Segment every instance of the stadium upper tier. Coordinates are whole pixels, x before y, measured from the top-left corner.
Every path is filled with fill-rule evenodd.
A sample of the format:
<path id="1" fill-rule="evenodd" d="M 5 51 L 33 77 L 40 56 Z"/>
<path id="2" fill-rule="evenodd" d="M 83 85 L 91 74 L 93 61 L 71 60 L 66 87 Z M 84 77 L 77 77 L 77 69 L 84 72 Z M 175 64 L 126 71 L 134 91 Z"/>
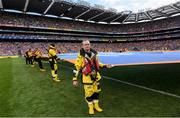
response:
<path id="1" fill-rule="evenodd" d="M 156 9 L 143 11 L 141 12 L 135 13 L 131 11 L 125 11 L 119 12 L 118 13 L 116 9 L 104 9 L 104 7 L 99 5 L 95 5 L 93 6 L 86 2 L 81 0 L 80 1 L 75 3 L 70 0 L 0 0 L 0 8 L 5 11 L 14 10 L 19 11 L 17 12 L 29 14 L 34 13 L 41 15 L 46 16 L 50 15 L 57 18 L 68 18 L 74 20 L 90 21 L 98 23 L 104 22 L 107 23 L 119 23 L 123 24 L 128 23 L 135 23 L 143 21 L 152 21 L 156 19 L 163 18 L 167 18 L 171 17 L 180 13 L 180 2 L 161 7 Z"/>
<path id="2" fill-rule="evenodd" d="M 142 33 L 159 31 L 177 28 L 180 28 L 180 16 L 171 17 L 164 19 L 147 22 L 138 23 L 130 24 L 99 24 L 83 22 L 70 20 L 57 19 L 45 17 L 29 15 L 25 14 L 9 13 L 0 11 L 0 27 L 5 26 L 27 27 L 47 28 L 48 29 L 59 29 L 71 31 L 88 32 L 108 33 L 115 34 L 133 34 Z"/>

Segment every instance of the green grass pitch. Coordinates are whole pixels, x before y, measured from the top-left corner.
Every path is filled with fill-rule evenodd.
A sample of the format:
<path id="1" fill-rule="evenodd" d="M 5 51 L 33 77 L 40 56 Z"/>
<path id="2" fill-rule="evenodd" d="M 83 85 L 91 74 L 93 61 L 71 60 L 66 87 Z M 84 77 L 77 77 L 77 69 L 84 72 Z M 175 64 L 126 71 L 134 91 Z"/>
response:
<path id="1" fill-rule="evenodd" d="M 37 65 L 33 68 L 28 65 L 26 65 L 24 59 L 20 58 L 14 59 L 0 59 L 0 117 L 4 116 L 29 117 L 27 116 L 36 117 L 49 117 L 64 116 L 62 117 L 70 116 L 72 117 L 77 116 L 88 117 L 88 110 L 87 105 L 84 99 L 84 92 L 81 84 L 76 88 L 72 86 L 72 71 L 71 69 L 72 65 L 65 62 L 59 63 L 59 68 L 58 72 L 60 77 L 63 80 L 59 83 L 56 83 L 51 80 L 50 69 L 48 63 L 43 63 L 46 69 L 46 72 L 42 72 L 38 69 Z M 172 96 L 165 95 L 155 92 L 132 86 L 119 82 L 106 79 L 103 77 L 101 81 L 101 85 L 102 91 L 100 97 L 100 102 L 102 107 L 104 111 L 101 113 L 95 113 L 94 116 L 99 117 L 103 116 L 106 117 L 110 116 L 114 117 L 119 116 L 119 117 L 130 116 L 138 117 L 149 116 L 159 116 L 161 117 L 166 116 L 170 117 L 176 116 L 180 116 L 180 99 Z M 162 65 L 149 65 L 133 66 L 115 67 L 111 69 L 103 69 L 101 73 L 103 75 L 134 84 L 139 85 L 173 94 L 180 96 L 180 64 L 164 64 Z"/>

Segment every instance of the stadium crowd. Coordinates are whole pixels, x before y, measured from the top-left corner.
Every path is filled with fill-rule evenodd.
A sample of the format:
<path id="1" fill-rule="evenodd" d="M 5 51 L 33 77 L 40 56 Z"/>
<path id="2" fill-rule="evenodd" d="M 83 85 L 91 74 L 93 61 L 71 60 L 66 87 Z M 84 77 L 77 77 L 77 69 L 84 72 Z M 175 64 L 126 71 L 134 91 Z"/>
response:
<path id="1" fill-rule="evenodd" d="M 9 34 L 5 33 L 7 34 L 0 34 L 0 39 L 6 40 L 7 39 L 14 40 L 12 39 L 21 40 L 71 40 L 69 41 L 76 40 L 83 40 L 84 37 L 87 37 L 82 35 L 74 37 L 72 36 L 64 36 L 64 34 L 50 34 L 50 33 L 45 35 L 43 34 L 20 34 L 10 33 L 12 34 L 8 33 Z M 154 35 L 150 34 L 152 35 L 140 35 L 128 36 L 130 35 L 124 36 L 113 37 L 110 39 L 115 40 L 120 40 L 135 41 L 140 40 L 138 41 L 145 40 L 152 40 L 165 39 L 169 38 L 167 39 L 172 39 L 176 37 L 180 37 L 180 32 L 176 33 L 170 33 Z M 107 40 L 110 38 L 102 37 L 100 38 L 90 38 L 91 40 L 98 41 Z M 101 36 L 103 36 L 102 34 Z M 80 37 L 81 36 L 83 37 Z"/>
<path id="2" fill-rule="evenodd" d="M 138 40 L 142 42 L 134 42 L 112 43 L 92 43 L 92 47 L 96 49 L 97 51 L 102 52 L 111 52 L 134 51 L 143 51 L 166 50 L 176 50 L 180 49 L 180 40 L 176 40 L 180 35 L 178 32 L 172 33 L 166 33 L 159 35 L 154 35 L 138 36 L 132 37 L 128 34 L 140 33 L 145 32 L 153 32 L 153 35 L 157 31 L 165 29 L 168 29 L 180 27 L 180 16 L 173 17 L 165 19 L 141 23 L 127 24 L 121 24 L 117 25 L 111 24 L 99 24 L 83 22 L 68 20 L 49 18 L 38 16 L 19 14 L 12 13 L 0 12 L 0 27 L 4 26 L 27 27 L 35 27 L 52 29 L 56 28 L 59 29 L 68 30 L 89 31 L 93 32 L 112 33 L 119 33 L 127 35 L 127 37 L 116 38 L 117 40 L 134 41 Z M 53 39 L 54 40 L 83 40 L 79 37 L 63 36 L 56 34 L 57 35 L 29 34 L 18 34 L 14 33 L 10 34 L 6 33 L 0 33 L 0 40 L 3 39 L 17 39 L 22 42 L 15 42 L 12 40 L 12 42 L 0 42 L 0 55 L 13 55 L 24 54 L 26 50 L 30 49 L 40 48 L 44 54 L 47 54 L 47 48 L 50 43 L 46 42 L 38 42 L 34 43 L 29 39 L 36 39 L 34 40 L 40 39 L 49 40 Z M 57 43 L 56 41 L 56 46 L 60 53 L 70 53 L 77 52 L 82 44 L 78 43 Z M 90 38 L 97 41 L 104 40 L 108 40 L 101 38 Z M 150 39 L 153 39 L 157 41 L 146 41 Z M 167 38 L 172 40 L 164 40 Z M 157 39 L 165 39 L 161 41 Z M 25 40 L 30 42 L 23 42 Z M 174 37 L 177 38 L 173 40 Z M 174 30 L 172 31 L 178 31 Z"/>
<path id="3" fill-rule="evenodd" d="M 55 28 L 59 29 L 72 30 L 91 31 L 101 32 L 118 33 L 126 33 L 128 34 L 142 32 L 146 32 L 159 31 L 159 30 L 175 28 L 180 26 L 180 16 L 173 17 L 165 19 L 147 22 L 141 23 L 130 24 L 126 24 L 120 25 L 122 24 L 117 25 L 113 24 L 100 24 L 81 22 L 69 20 L 66 20 L 51 18 L 42 17 L 38 16 L 26 15 L 22 14 L 18 14 L 10 13 L 0 12 L 0 18 L 1 16 L 0 23 L 1 26 L 8 25 L 16 26 L 31 27 L 37 27 L 46 28 L 50 29 L 50 28 L 54 29 Z"/>
<path id="4" fill-rule="evenodd" d="M 7 34 L 0 34 L 0 39 L 4 40 L 9 39 L 14 40 L 12 39 L 21 40 L 30 40 L 28 41 L 35 40 L 82 40 L 82 37 L 79 37 L 65 36 L 57 34 L 56 35 L 52 34 L 45 35 L 39 34 L 21 34 L 9 33 Z M 92 39 L 95 40 L 99 40 L 99 38 L 91 38 L 92 41 Z"/>
<path id="5" fill-rule="evenodd" d="M 180 40 L 164 40 L 162 41 L 153 41 L 137 42 L 133 42 L 115 43 L 92 43 L 92 47 L 98 51 L 101 52 L 115 52 L 134 51 L 167 51 L 176 50 L 180 49 Z M 22 42 L 0 42 L 0 55 L 20 55 L 25 53 L 28 49 L 32 49 L 32 50 L 36 48 L 40 48 L 40 50 L 44 53 L 42 54 L 47 54 L 47 49 L 49 44 L 52 44 L 49 42 L 50 43 L 44 42 Z M 55 43 L 59 53 L 71 53 L 78 52 L 81 47 L 81 43 L 73 43 L 61 42 L 57 43 L 57 42 Z"/>

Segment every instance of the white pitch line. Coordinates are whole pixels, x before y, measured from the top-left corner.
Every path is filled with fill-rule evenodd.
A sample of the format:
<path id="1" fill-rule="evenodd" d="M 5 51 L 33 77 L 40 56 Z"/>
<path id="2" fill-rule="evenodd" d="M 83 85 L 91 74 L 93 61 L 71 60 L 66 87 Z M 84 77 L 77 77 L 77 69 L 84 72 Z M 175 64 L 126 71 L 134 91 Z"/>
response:
<path id="1" fill-rule="evenodd" d="M 110 77 L 105 76 L 101 76 L 104 77 L 106 79 L 111 80 L 122 83 L 128 85 L 136 87 L 150 91 L 158 93 L 172 97 L 179 98 L 180 100 L 180 96 L 176 95 L 177 94 L 173 94 L 166 92 L 162 91 L 153 89 L 146 87 L 134 84 L 127 82 L 115 79 Z"/>

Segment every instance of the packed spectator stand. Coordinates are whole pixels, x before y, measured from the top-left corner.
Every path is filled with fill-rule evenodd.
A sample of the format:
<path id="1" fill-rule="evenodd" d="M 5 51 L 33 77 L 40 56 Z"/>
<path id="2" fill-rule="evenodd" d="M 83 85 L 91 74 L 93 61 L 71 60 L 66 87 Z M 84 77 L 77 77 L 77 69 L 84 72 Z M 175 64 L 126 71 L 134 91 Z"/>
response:
<path id="1" fill-rule="evenodd" d="M 178 40 L 173 39 L 175 40 L 166 40 L 158 41 L 134 42 L 116 43 L 110 43 L 112 42 L 106 43 L 92 43 L 92 47 L 98 51 L 103 52 L 116 52 L 135 51 L 168 51 L 179 50 L 180 48 L 180 40 L 176 39 Z M 31 49 L 40 48 L 44 54 L 47 54 L 48 45 L 52 43 L 53 42 L 0 42 L 0 55 L 22 55 L 29 49 Z M 57 43 L 56 41 L 56 46 L 58 50 L 59 53 L 73 53 L 78 52 L 81 47 L 81 43 L 75 43 L 61 42 Z"/>
<path id="2" fill-rule="evenodd" d="M 22 54 L 31 47 L 33 49 L 38 47 L 44 52 L 42 53 L 47 53 L 47 48 L 50 43 L 56 43 L 57 46 L 60 53 L 71 53 L 76 52 L 80 49 L 81 41 L 87 39 L 93 42 L 92 46 L 99 51 L 104 52 L 112 52 L 135 51 L 140 51 L 175 50 L 180 50 L 180 16 L 169 17 L 165 19 L 155 20 L 147 22 L 126 24 L 102 24 L 85 22 L 69 20 L 53 18 L 23 14 L 16 13 L 12 13 L 1 11 L 0 14 L 0 55 L 15 55 Z"/>

